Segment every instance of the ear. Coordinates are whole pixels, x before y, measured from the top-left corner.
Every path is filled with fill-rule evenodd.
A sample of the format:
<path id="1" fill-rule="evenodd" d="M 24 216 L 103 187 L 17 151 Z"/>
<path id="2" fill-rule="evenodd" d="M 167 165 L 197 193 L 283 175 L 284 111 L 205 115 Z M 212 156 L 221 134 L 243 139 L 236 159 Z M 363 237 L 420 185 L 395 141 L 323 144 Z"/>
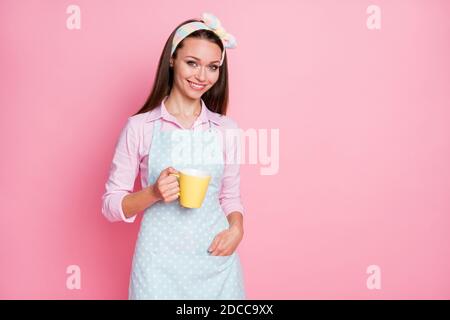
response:
<path id="1" fill-rule="evenodd" d="M 173 67 L 174 62 L 172 57 L 171 59 L 170 57 L 169 65 L 170 63 L 170 67 Z"/>

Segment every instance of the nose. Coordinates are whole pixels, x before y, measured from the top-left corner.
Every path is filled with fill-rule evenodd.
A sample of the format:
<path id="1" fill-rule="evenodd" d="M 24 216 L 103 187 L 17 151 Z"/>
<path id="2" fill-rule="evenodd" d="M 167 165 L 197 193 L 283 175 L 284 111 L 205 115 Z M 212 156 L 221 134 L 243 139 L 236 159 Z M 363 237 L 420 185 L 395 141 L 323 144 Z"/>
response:
<path id="1" fill-rule="evenodd" d="M 205 66 L 201 66 L 199 69 L 199 70 L 196 76 L 197 80 L 201 83 L 205 82 L 206 80 L 206 68 Z"/>

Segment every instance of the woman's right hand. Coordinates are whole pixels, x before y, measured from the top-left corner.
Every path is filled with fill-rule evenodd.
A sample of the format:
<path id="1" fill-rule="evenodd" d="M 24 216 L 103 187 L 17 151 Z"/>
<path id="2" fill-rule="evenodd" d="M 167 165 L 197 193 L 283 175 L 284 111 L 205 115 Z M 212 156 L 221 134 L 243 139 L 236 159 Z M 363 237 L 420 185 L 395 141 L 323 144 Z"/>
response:
<path id="1" fill-rule="evenodd" d="M 168 167 L 161 172 L 156 182 L 152 186 L 154 193 L 158 199 L 163 201 L 167 203 L 171 202 L 177 199 L 179 196 L 178 194 L 180 190 L 178 181 L 177 177 L 169 174 L 176 173 L 180 173 L 172 167 Z"/>

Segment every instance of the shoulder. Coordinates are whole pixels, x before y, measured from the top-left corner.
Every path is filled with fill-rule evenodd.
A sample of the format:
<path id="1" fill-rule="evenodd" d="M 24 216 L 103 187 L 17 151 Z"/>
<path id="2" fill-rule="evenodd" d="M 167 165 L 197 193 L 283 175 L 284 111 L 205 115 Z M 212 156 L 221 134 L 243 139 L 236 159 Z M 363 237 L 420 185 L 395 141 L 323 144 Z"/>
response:
<path id="1" fill-rule="evenodd" d="M 136 125 L 141 124 L 146 121 L 146 120 L 148 117 L 150 111 L 149 111 L 142 113 L 138 114 L 128 117 L 128 122 L 133 125 Z"/>
<path id="2" fill-rule="evenodd" d="M 150 124 L 152 122 L 147 122 L 148 116 L 151 111 L 147 111 L 149 112 L 146 112 L 135 115 L 128 117 L 126 125 L 127 128 L 133 131 L 138 132 L 141 130 L 146 123 Z"/>
<path id="3" fill-rule="evenodd" d="M 121 135 L 121 139 L 126 139 L 129 141 L 133 141 L 139 144 L 144 134 L 146 127 L 145 125 L 150 124 L 146 121 L 148 114 L 148 112 L 143 113 L 131 116 L 128 117 L 122 127 Z"/>

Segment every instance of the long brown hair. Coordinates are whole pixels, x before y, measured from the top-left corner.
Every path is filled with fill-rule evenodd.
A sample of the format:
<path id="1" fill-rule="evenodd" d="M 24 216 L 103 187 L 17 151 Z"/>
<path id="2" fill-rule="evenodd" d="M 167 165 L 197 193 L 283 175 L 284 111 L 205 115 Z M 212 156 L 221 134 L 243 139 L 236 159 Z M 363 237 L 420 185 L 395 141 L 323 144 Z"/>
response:
<path id="1" fill-rule="evenodd" d="M 169 95 L 173 84 L 173 68 L 170 67 L 172 41 L 176 31 L 181 26 L 189 22 L 200 21 L 195 19 L 191 19 L 185 21 L 176 27 L 167 40 L 159 60 L 158 68 L 156 73 L 155 78 L 151 92 L 145 103 L 135 115 L 149 111 L 154 109 L 160 105 L 165 96 Z M 201 97 L 208 109 L 214 112 L 224 115 L 226 114 L 228 102 L 228 81 L 227 56 L 225 52 L 223 64 L 219 68 L 219 77 L 216 83 L 207 91 Z M 198 38 L 205 39 L 217 44 L 223 52 L 224 48 L 221 40 L 213 31 L 201 29 L 192 33 L 185 38 Z M 176 58 L 178 49 L 183 47 L 184 38 L 178 45 L 173 54 L 173 58 Z"/>

